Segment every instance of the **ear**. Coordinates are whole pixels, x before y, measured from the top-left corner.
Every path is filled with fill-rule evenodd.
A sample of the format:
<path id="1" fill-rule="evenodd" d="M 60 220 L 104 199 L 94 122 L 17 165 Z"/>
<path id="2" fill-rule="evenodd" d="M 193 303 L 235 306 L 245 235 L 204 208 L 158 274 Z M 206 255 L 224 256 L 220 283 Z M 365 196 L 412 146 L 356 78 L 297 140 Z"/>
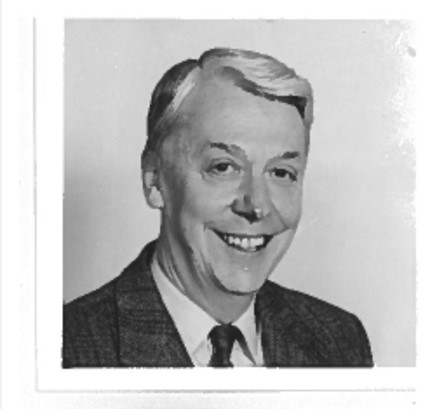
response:
<path id="1" fill-rule="evenodd" d="M 159 161 L 153 154 L 149 154 L 142 157 L 142 173 L 143 187 L 146 200 L 149 206 L 155 209 L 161 209 L 164 205 L 164 201 L 161 193 L 160 184 Z"/>

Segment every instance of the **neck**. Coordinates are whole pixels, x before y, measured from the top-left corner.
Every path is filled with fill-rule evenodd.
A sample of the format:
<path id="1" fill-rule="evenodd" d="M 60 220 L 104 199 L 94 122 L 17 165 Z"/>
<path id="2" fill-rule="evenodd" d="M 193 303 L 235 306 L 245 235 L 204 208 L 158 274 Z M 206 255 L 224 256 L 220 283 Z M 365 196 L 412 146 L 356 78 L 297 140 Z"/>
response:
<path id="1" fill-rule="evenodd" d="M 211 299 L 206 298 L 198 299 L 198 297 L 188 297 L 207 312 L 211 317 L 220 323 L 231 323 L 237 321 L 247 309 L 251 303 L 253 298 L 253 294 L 240 295 L 227 293 L 225 294 L 214 295 Z"/>

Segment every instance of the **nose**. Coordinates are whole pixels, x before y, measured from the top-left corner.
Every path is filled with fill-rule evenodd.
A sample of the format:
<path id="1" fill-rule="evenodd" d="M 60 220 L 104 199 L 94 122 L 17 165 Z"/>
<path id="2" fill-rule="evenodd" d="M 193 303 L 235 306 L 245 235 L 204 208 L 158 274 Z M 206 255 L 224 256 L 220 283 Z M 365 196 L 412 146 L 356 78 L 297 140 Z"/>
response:
<path id="1" fill-rule="evenodd" d="M 268 216 L 271 210 L 271 202 L 268 190 L 263 176 L 256 177 L 252 175 L 248 175 L 240 187 L 238 197 L 232 202 L 232 211 L 236 214 L 247 219 L 250 223 L 254 223 Z"/>

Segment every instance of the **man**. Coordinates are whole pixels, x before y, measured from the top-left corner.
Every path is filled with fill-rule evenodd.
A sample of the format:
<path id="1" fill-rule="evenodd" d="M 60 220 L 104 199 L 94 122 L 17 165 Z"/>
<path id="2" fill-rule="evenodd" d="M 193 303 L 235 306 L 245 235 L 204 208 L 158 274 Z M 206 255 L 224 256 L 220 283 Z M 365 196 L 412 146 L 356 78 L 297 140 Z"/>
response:
<path id="1" fill-rule="evenodd" d="M 148 140 L 141 159 L 145 198 L 150 206 L 161 211 L 161 228 L 158 240 L 146 246 L 136 260 L 118 277 L 101 288 L 64 306 L 63 367 L 113 367 L 260 366 L 277 367 L 372 366 L 371 352 L 366 334 L 359 320 L 353 315 L 315 298 L 284 288 L 267 280 L 291 244 L 301 216 L 303 178 L 307 162 L 313 107 L 312 91 L 309 83 L 283 64 L 271 57 L 250 51 L 229 49 L 213 49 L 204 53 L 199 60 L 187 60 L 171 68 L 162 78 L 153 93 L 148 116 Z"/>

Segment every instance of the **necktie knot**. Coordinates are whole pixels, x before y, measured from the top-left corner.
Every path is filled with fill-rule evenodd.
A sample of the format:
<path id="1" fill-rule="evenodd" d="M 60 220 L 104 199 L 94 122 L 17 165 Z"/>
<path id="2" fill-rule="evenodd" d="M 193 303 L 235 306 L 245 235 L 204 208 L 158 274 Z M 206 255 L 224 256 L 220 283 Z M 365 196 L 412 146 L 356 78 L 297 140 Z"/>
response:
<path id="1" fill-rule="evenodd" d="M 232 367 L 231 358 L 231 353 L 233 345 L 236 340 L 239 341 L 243 338 L 241 331 L 236 326 L 229 324 L 221 324 L 213 327 L 208 336 L 212 345 L 212 355 L 208 366 L 217 367 Z"/>

